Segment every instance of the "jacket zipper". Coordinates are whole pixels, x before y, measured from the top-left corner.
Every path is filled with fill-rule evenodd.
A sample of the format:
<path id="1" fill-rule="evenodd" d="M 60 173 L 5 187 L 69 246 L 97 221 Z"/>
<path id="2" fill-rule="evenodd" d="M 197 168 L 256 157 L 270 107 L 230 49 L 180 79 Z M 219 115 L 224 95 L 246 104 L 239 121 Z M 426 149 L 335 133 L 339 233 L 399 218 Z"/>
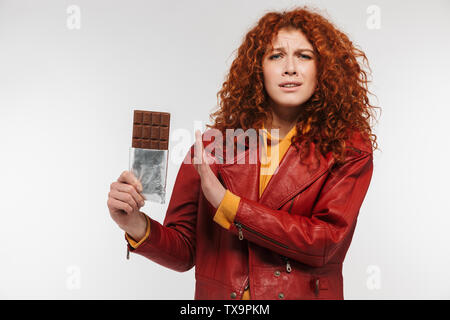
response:
<path id="1" fill-rule="evenodd" d="M 240 299 L 242 300 L 243 295 L 245 291 L 249 289 L 249 277 L 248 275 L 245 281 L 245 284 L 244 288 L 242 292 L 241 298 Z"/>
<path id="2" fill-rule="evenodd" d="M 234 222 L 235 225 L 238 229 L 239 236 L 239 240 L 243 240 L 244 239 L 242 230 L 244 229 L 247 231 L 259 236 L 260 237 L 264 239 L 277 245 L 286 249 L 289 249 L 289 247 L 266 236 L 260 233 L 255 231 L 240 223 L 236 222 Z"/>
<path id="3" fill-rule="evenodd" d="M 319 294 L 320 284 L 319 279 L 315 279 L 314 282 L 314 292 L 316 296 L 316 298 Z"/>
<path id="4" fill-rule="evenodd" d="M 244 288 L 244 292 L 246 290 L 248 290 L 249 286 L 249 277 L 247 277 L 246 284 Z"/>
<path id="5" fill-rule="evenodd" d="M 285 260 L 286 266 L 286 272 L 290 273 L 292 270 L 289 259 L 287 257 L 283 256 L 281 257 Z"/>
<path id="6" fill-rule="evenodd" d="M 288 208 L 288 213 L 291 213 L 291 209 L 292 209 L 294 203 L 295 197 L 294 197 L 291 202 L 289 209 Z"/>
<path id="7" fill-rule="evenodd" d="M 235 223 L 236 227 L 238 228 L 239 236 L 239 240 L 243 240 L 243 238 L 242 225 L 238 223 Z"/>

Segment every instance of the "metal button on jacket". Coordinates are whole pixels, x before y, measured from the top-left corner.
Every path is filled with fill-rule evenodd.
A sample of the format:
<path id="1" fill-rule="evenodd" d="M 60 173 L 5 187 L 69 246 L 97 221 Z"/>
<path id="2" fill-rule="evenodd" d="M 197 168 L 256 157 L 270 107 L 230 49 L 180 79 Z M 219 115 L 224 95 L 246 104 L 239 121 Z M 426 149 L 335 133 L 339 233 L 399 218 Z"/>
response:
<path id="1" fill-rule="evenodd" d="M 274 274 L 276 277 L 280 276 L 281 272 L 280 274 L 280 270 L 279 272 L 278 270 L 274 272 Z"/>
<path id="2" fill-rule="evenodd" d="M 231 296 L 232 300 L 233 299 L 237 297 L 237 294 L 234 292 L 232 292 L 230 296 Z"/>
<path id="3" fill-rule="evenodd" d="M 285 298 L 284 297 L 284 294 L 283 293 L 279 293 L 278 297 L 281 299 Z"/>

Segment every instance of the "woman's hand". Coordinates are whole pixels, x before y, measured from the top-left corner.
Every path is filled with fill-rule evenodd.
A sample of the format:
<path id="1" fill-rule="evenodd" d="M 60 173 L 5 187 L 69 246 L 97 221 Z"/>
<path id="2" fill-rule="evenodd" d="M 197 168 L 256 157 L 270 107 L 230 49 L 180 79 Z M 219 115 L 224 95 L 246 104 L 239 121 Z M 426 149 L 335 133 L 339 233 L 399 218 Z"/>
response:
<path id="1" fill-rule="evenodd" d="M 211 204 L 214 208 L 218 208 L 224 196 L 225 196 L 226 190 L 214 174 L 210 168 L 210 164 L 215 160 L 205 154 L 207 153 L 204 151 L 201 132 L 198 129 L 195 133 L 195 137 L 196 139 L 194 148 L 194 166 L 199 174 L 201 179 L 201 184 L 202 190 L 206 198 Z"/>
<path id="2" fill-rule="evenodd" d="M 117 180 L 111 184 L 107 203 L 111 217 L 121 229 L 128 233 L 132 238 L 138 241 L 144 236 L 147 226 L 147 221 L 143 213 L 138 210 L 145 204 L 145 197 L 141 194 L 142 190 L 142 185 L 132 172 L 128 171 L 124 171 Z"/>

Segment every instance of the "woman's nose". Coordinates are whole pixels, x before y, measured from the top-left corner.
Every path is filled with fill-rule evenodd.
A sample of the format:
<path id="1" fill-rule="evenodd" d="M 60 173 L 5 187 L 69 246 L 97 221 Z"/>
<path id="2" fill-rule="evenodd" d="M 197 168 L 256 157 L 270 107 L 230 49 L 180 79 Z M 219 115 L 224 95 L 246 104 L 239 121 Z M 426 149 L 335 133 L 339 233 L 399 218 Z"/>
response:
<path id="1" fill-rule="evenodd" d="M 294 63 L 292 58 L 288 58 L 285 66 L 285 70 L 284 74 L 292 75 L 296 75 L 297 73 L 295 63 Z"/>
<path id="2" fill-rule="evenodd" d="M 296 75 L 297 73 L 295 70 L 293 71 L 285 71 L 284 73 L 288 75 Z"/>

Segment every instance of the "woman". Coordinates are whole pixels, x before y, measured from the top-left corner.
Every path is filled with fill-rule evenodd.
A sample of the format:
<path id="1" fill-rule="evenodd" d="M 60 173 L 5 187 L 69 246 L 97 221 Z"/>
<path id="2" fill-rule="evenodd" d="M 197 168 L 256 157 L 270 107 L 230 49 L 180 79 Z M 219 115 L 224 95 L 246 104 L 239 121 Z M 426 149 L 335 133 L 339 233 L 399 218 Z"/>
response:
<path id="1" fill-rule="evenodd" d="M 321 15 L 303 6 L 285 13 L 271 12 L 264 15 L 253 29 L 248 32 L 219 94 L 220 109 L 212 115 L 214 123 L 204 135 L 215 129 L 226 136 L 226 129 L 262 130 L 262 151 L 256 163 L 242 162 L 239 154 L 234 157 L 234 147 L 240 144 L 248 155 L 252 146 L 243 134 L 233 137 L 232 162 L 224 162 L 218 156 L 216 143 L 214 155 L 204 152 L 210 145 L 197 130 L 195 142 L 179 170 L 163 225 L 139 211 L 144 202 L 140 182 L 127 170 L 111 186 L 108 205 L 112 218 L 125 232 L 129 250 L 174 270 L 187 271 L 195 265 L 196 286 L 195 299 L 343 299 L 342 264 L 351 241 L 359 211 L 369 186 L 373 169 L 372 143 L 376 147 L 376 136 L 372 134 L 369 122 L 373 106 L 369 105 L 366 74 L 357 61 L 360 56 L 367 62 L 365 54 L 354 47 L 350 40 Z M 230 145 L 224 142 L 222 151 L 230 151 Z M 189 161 L 194 152 L 194 164 Z"/>

